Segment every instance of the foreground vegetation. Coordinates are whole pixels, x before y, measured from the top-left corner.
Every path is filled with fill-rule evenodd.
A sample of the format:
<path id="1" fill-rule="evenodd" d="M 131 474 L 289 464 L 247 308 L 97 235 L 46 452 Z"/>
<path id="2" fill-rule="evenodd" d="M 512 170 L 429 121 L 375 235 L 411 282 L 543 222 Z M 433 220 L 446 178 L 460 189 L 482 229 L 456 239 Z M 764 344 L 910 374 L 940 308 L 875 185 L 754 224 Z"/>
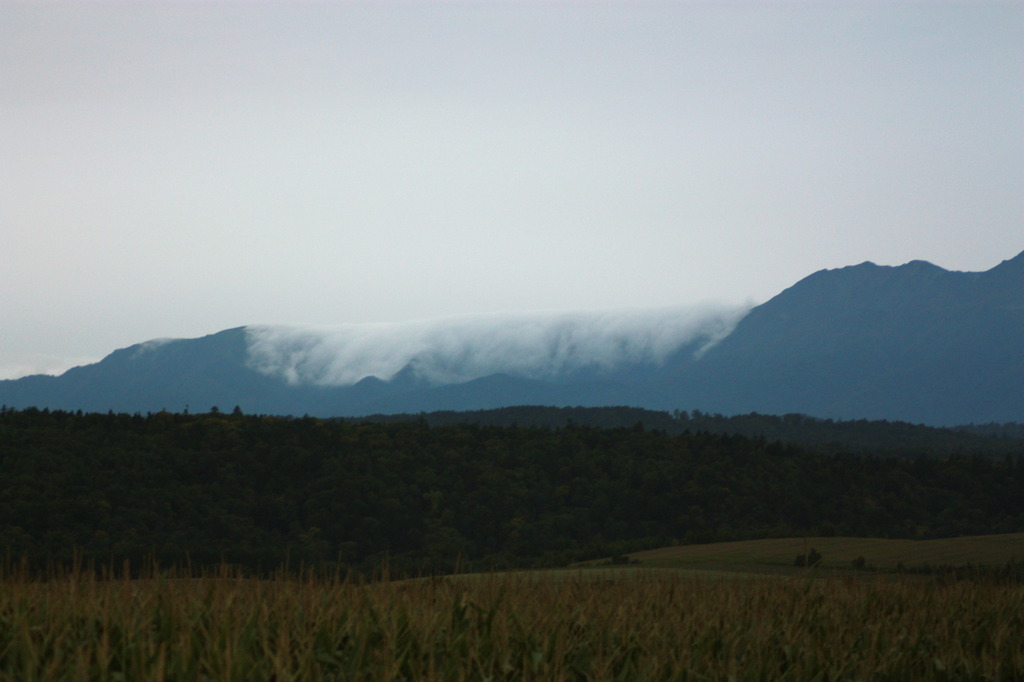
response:
<path id="1" fill-rule="evenodd" d="M 1011 438 L 1002 453 L 902 450 L 868 456 L 799 447 L 757 436 L 597 427 L 352 422 L 221 414 L 106 415 L 0 409 L 0 560 L 0 654 L 0 680 L 194 681 L 379 680 L 850 680 L 1019 679 L 1024 666 L 1024 532 L 1024 457 Z M 623 567 L 393 580 L 372 571 L 387 564 L 395 577 L 488 566 L 548 566 L 612 555 Z M 141 558 L 183 566 L 182 570 L 139 569 Z M 969 562 L 984 569 L 948 571 L 933 568 Z M 926 539 L 980 533 L 1004 533 L 985 537 Z"/>
<path id="2" fill-rule="evenodd" d="M 682 571 L 626 569 L 619 571 L 567 571 L 556 578 L 534 574 L 504 574 L 366 583 L 340 579 L 295 578 L 283 573 L 269 580 L 244 579 L 225 570 L 199 578 L 98 579 L 90 572 L 33 580 L 10 577 L 0 580 L 0 680 L 31 682 L 51 680 L 208 680 L 248 682 L 302 680 L 858 680 L 1015 679 L 1024 668 L 1024 587 L 962 581 L 745 578 L 699 578 Z"/>

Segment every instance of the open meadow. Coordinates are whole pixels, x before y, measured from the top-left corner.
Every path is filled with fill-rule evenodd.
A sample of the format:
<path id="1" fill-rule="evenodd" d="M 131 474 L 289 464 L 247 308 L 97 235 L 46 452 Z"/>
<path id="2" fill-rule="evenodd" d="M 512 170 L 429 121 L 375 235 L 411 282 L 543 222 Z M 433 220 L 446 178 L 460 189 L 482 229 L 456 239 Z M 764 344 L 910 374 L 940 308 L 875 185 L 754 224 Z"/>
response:
<path id="1" fill-rule="evenodd" d="M 946 567 L 998 567 L 1013 563 L 1024 563 L 1024 532 L 925 540 L 845 537 L 782 538 L 665 547 L 631 554 L 627 558 L 647 566 L 677 569 L 739 571 L 758 573 L 794 573 L 795 557 L 815 551 L 821 555 L 820 570 L 850 570 L 858 560 L 863 559 L 862 568 L 895 571 L 903 568 L 913 571 Z"/>
<path id="2" fill-rule="evenodd" d="M 642 566 L 374 581 L 277 575 L 261 579 L 247 578 L 228 570 L 188 579 L 165 573 L 144 579 L 98 578 L 90 571 L 33 579 L 9 575 L 0 582 L 0 680 L 26 682 L 57 680 L 155 681 L 460 680 L 1014 680 L 1024 674 L 1024 586 L 991 581 L 945 580 L 930 576 L 855 578 L 806 572 L 788 577 L 695 572 Z"/>

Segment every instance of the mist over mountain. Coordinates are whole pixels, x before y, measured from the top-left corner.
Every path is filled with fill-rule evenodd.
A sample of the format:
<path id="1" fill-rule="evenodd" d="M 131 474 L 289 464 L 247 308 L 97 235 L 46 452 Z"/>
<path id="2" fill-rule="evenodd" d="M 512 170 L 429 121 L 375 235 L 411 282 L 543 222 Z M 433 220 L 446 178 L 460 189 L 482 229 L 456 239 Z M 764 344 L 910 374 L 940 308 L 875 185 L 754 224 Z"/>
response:
<path id="1" fill-rule="evenodd" d="M 388 325 L 356 325 L 316 328 L 257 326 L 231 329 L 197 339 L 155 340 L 118 350 L 97 363 L 72 369 L 60 376 L 35 376 L 0 382 L 0 402 L 9 406 L 132 412 L 240 407 L 250 413 L 338 416 L 445 410 L 474 410 L 524 404 L 564 406 L 626 405 L 654 409 L 697 409 L 727 414 L 800 412 L 820 417 L 889 419 L 941 425 L 1024 420 L 1024 252 L 984 273 L 951 272 L 919 260 L 893 268 L 870 263 L 814 273 L 753 310 L 710 308 L 586 314 L 495 316 Z"/>
<path id="2" fill-rule="evenodd" d="M 428 385 L 461 383 L 499 373 L 527 379 L 553 380 L 582 372 L 607 373 L 626 365 L 658 365 L 684 345 L 698 344 L 697 352 L 725 338 L 748 309 L 709 307 L 593 313 L 494 315 L 397 324 L 370 324 L 312 328 L 258 326 L 246 327 L 250 366 L 267 375 L 281 378 L 293 385 L 348 386 L 370 376 L 389 381 L 403 372 Z"/>

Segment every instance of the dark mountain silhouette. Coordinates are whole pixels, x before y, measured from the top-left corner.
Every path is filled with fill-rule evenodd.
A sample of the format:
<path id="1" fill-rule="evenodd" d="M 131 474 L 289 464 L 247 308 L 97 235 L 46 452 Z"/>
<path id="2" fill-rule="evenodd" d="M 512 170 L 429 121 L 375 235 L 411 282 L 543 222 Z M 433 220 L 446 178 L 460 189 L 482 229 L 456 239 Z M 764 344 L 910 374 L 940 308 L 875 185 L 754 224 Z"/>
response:
<path id="1" fill-rule="evenodd" d="M 918 260 L 899 267 L 882 267 L 870 263 L 815 273 L 750 312 L 728 337 L 709 351 L 699 362 L 686 365 L 679 374 L 702 408 L 727 413 L 754 411 L 774 413 L 798 412 L 826 417 L 883 418 L 938 424 L 1021 420 L 1024 415 L 1024 253 L 984 273 L 951 272 Z"/>
<path id="2" fill-rule="evenodd" d="M 292 382 L 253 369 L 249 330 L 240 327 L 197 339 L 149 342 L 118 350 L 96 364 L 74 368 L 59 377 L 35 376 L 0 382 L 0 404 L 92 411 L 205 411 L 214 406 L 254 413 L 330 416 L 483 409 L 517 405 L 591 406 L 624 405 L 664 410 L 691 409 L 724 413 L 803 413 L 825 418 L 898 420 L 940 425 L 1024 421 L 1024 252 L 984 273 L 951 272 L 919 260 L 894 268 L 870 263 L 814 273 L 747 314 L 729 335 L 706 350 L 707 336 L 694 337 L 662 361 L 631 361 L 612 367 L 579 367 L 539 378 L 500 371 L 453 384 L 425 380 L 412 362 L 389 380 L 371 376 L 347 386 Z"/>

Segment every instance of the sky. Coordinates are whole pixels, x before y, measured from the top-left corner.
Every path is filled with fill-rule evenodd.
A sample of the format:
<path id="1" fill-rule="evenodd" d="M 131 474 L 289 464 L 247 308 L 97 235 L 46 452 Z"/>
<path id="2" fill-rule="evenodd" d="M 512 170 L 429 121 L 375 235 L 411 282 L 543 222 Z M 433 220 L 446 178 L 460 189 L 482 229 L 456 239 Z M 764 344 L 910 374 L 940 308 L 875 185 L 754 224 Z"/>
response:
<path id="1" fill-rule="evenodd" d="M 762 303 L 811 272 L 869 261 L 891 266 L 922 258 L 950 270 L 985 271 L 1024 249 L 1024 2 L 729 2 L 37 2 L 0 0 L 0 378 L 59 371 L 152 338 L 200 336 L 240 325 L 356 325 L 501 315 Z"/>

